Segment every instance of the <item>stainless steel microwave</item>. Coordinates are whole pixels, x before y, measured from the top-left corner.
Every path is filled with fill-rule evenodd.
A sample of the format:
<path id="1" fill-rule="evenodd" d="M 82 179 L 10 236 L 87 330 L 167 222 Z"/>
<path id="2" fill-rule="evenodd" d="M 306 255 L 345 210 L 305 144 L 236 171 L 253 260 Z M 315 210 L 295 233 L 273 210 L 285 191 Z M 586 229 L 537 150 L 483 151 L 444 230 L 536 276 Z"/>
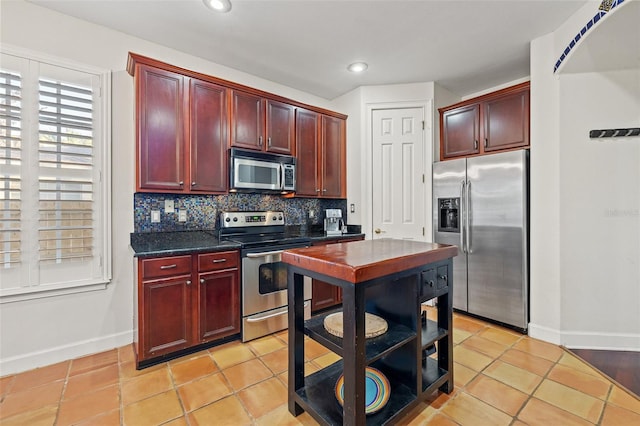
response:
<path id="1" fill-rule="evenodd" d="M 288 193 L 296 190 L 296 159 L 291 156 L 273 154 L 256 151 L 244 150 L 236 148 L 230 148 L 230 190 L 242 192 L 257 192 Z"/>

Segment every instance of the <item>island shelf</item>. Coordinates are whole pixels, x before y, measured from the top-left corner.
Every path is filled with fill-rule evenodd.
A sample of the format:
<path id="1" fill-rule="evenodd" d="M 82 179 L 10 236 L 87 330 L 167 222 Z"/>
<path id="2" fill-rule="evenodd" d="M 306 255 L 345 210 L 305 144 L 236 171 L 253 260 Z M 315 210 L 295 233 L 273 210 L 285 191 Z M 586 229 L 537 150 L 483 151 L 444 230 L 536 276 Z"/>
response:
<path id="1" fill-rule="evenodd" d="M 416 332 L 406 326 L 387 320 L 388 330 L 383 334 L 379 336 L 367 339 L 365 348 L 366 356 L 366 361 L 368 364 L 382 357 L 390 351 L 391 351 L 415 338 Z M 343 358 L 344 354 L 342 345 L 343 339 L 332 334 L 327 331 L 324 326 L 324 321 L 325 317 L 340 310 L 334 310 L 315 316 L 305 321 L 305 334 Z"/>
<path id="2" fill-rule="evenodd" d="M 289 296 L 289 375 L 288 389 L 289 411 L 296 416 L 306 410 L 319 424 L 332 425 L 393 424 L 437 389 L 449 393 L 453 390 L 452 336 L 450 332 L 452 319 L 452 257 L 458 253 L 455 246 L 403 240 L 381 239 L 288 250 L 283 253 L 282 261 L 288 264 Z M 337 310 L 303 320 L 303 276 L 308 276 L 342 288 L 343 298 L 342 312 L 344 326 L 342 339 L 324 329 L 324 318 Z M 388 402 L 379 411 L 367 415 L 365 411 L 365 373 L 368 366 L 375 368 L 387 377 L 390 386 Z M 341 356 L 341 360 L 309 376 L 304 377 L 304 334 Z M 384 334 L 369 339 L 365 338 L 365 311 L 387 320 L 388 329 Z M 432 298 L 437 299 L 437 320 L 421 320 L 421 303 Z M 344 406 L 340 405 L 335 395 L 336 382 L 344 373 Z M 425 351 L 437 347 L 434 356 L 424 357 Z"/>

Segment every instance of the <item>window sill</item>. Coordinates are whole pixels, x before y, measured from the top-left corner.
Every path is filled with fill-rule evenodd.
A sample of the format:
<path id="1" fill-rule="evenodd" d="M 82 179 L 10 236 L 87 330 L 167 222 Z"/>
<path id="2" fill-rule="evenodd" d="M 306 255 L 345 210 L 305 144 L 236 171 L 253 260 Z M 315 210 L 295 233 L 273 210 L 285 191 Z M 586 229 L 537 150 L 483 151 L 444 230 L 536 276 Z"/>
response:
<path id="1" fill-rule="evenodd" d="M 105 281 L 89 282 L 85 283 L 44 286 L 9 289 L 0 291 L 0 304 L 24 301 L 79 293 L 102 290 L 106 289 L 110 281 L 105 279 Z"/>

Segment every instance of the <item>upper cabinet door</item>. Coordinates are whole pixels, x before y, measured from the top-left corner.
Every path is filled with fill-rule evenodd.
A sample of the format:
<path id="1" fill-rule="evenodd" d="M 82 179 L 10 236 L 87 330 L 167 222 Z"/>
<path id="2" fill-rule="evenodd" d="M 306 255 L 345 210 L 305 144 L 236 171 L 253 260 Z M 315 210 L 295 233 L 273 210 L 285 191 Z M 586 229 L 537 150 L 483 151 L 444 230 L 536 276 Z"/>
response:
<path id="1" fill-rule="evenodd" d="M 137 190 L 180 190 L 184 189 L 185 169 L 185 161 L 184 142 L 186 138 L 185 133 L 184 116 L 186 108 L 184 92 L 185 88 L 185 77 L 179 74 L 143 65 L 138 65 L 136 83 L 137 101 L 136 110 L 137 114 L 138 162 Z"/>
<path id="2" fill-rule="evenodd" d="M 322 115 L 322 189 L 321 196 L 332 198 L 346 198 L 346 131 L 345 120 L 329 116 Z"/>
<path id="3" fill-rule="evenodd" d="M 487 101 L 484 105 L 484 151 L 493 151 L 503 149 L 522 147 L 529 145 L 529 90 L 525 90 Z"/>
<path id="4" fill-rule="evenodd" d="M 441 116 L 442 150 L 441 157 L 445 158 L 476 154 L 479 153 L 480 125 L 480 104 L 473 104 L 444 112 Z"/>
<path id="5" fill-rule="evenodd" d="M 220 193 L 226 192 L 228 179 L 227 170 L 228 124 L 227 89 L 221 86 L 191 78 L 190 83 L 190 155 L 191 159 L 190 168 L 191 173 L 190 190 L 195 192 Z"/>
<path id="6" fill-rule="evenodd" d="M 266 150 L 270 152 L 289 155 L 295 155 L 295 144 L 294 140 L 295 130 L 294 119 L 295 108 L 291 105 L 267 99 L 266 104 L 267 117 L 266 115 L 267 137 Z"/>
<path id="7" fill-rule="evenodd" d="M 264 103 L 261 97 L 238 91 L 232 90 L 232 103 L 231 107 L 232 125 L 231 145 L 238 147 L 262 150 L 264 145 Z"/>
<path id="8" fill-rule="evenodd" d="M 296 145 L 297 161 L 296 170 L 297 174 L 296 179 L 296 195 L 315 197 L 319 195 L 321 191 L 319 179 L 320 179 L 318 157 L 320 149 L 319 130 L 320 132 L 320 114 L 315 112 L 298 108 L 295 113 L 296 119 Z"/>

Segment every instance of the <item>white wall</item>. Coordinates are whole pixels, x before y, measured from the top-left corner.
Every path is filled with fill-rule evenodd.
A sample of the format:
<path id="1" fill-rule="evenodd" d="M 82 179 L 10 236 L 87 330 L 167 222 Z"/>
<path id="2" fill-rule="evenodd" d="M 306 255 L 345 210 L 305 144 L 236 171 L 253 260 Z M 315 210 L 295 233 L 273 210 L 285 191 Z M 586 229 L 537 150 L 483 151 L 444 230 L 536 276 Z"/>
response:
<path id="1" fill-rule="evenodd" d="M 553 75 L 553 65 L 568 42 L 595 13 L 597 6 L 589 3 L 554 33 L 540 38 L 532 42 L 532 104 L 531 117 L 532 139 L 531 159 L 532 179 L 531 203 L 532 207 L 531 236 L 531 335 L 571 347 L 640 350 L 640 137 L 620 139 L 588 139 L 590 129 L 637 127 L 640 116 L 640 69 Z M 624 13 L 624 6 L 612 13 Z"/>
<path id="2" fill-rule="evenodd" d="M 269 81 L 191 56 L 139 39 L 73 18 L 21 1 L 1 1 L 0 39 L 2 44 L 42 53 L 112 71 L 112 110 L 113 262 L 113 280 L 106 290 L 0 305 L 0 376 L 127 344 L 133 340 L 133 292 L 134 284 L 132 255 L 129 249 L 129 235 L 133 230 L 133 206 L 135 143 L 133 78 L 125 72 L 128 51 L 137 53 L 207 74 L 216 76 L 321 107 L 335 110 L 331 102 Z"/>
<path id="3" fill-rule="evenodd" d="M 434 107 L 435 86 L 433 82 L 422 83 L 370 86 L 363 86 L 333 100 L 335 107 L 348 114 L 347 129 L 348 152 L 347 159 L 347 182 L 348 204 L 356 204 L 356 213 L 348 215 L 349 223 L 362 224 L 362 231 L 366 234 L 366 238 L 371 238 L 372 221 L 371 210 L 372 172 L 371 168 L 372 160 L 370 128 L 371 124 L 371 110 L 381 108 L 424 107 L 426 116 L 425 149 L 425 176 L 431 176 L 431 166 L 433 161 L 434 143 L 434 121 L 437 111 Z M 429 229 L 431 221 L 431 187 L 427 184 L 425 219 Z"/>

